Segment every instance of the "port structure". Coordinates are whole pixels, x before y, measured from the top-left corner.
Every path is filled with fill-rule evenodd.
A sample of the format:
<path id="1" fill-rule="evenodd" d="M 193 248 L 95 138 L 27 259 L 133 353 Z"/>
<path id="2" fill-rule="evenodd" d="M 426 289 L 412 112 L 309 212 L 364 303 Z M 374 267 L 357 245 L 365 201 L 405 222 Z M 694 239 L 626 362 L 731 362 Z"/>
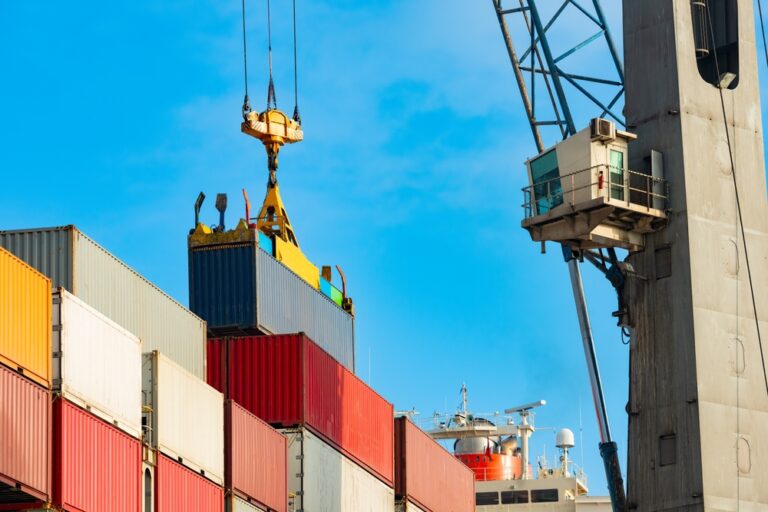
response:
<path id="1" fill-rule="evenodd" d="M 591 125 L 526 162 L 529 185 L 523 189 L 523 206 L 525 214 L 522 225 L 536 242 L 554 241 L 567 244 L 574 250 L 622 248 L 631 251 L 640 251 L 644 246 L 645 234 L 656 231 L 666 224 L 669 193 L 667 181 L 663 178 L 661 165 L 654 166 L 650 171 L 634 171 L 627 167 L 629 143 L 637 138 L 634 134 L 616 129 L 611 120 L 592 119 Z"/>
<path id="2" fill-rule="evenodd" d="M 518 0 L 515 7 L 505 9 L 499 0 L 493 1 L 539 154 L 528 162 L 530 184 L 524 192 L 525 226 L 536 240 L 561 242 L 570 273 L 600 429 L 600 445 L 614 510 L 738 510 L 742 505 L 756 509 L 768 505 L 768 466 L 756 440 L 768 438 L 768 379 L 760 326 L 768 321 L 767 266 L 754 263 L 768 258 L 768 216 L 754 14 L 753 3 L 733 0 L 657 0 L 623 1 L 626 77 L 597 0 L 589 13 L 583 0 L 566 0 L 548 23 L 543 23 L 535 0 Z M 578 262 L 587 259 L 605 273 L 620 295 L 619 323 L 630 347 L 628 490 L 625 498 L 616 449 L 611 439 Z M 605 102 L 582 85 L 609 84 L 587 74 L 578 78 L 564 70 L 559 61 L 585 47 L 578 44 L 555 57 L 548 34 L 568 6 L 596 23 L 603 31 L 584 40 L 586 44 L 605 38 L 610 57 L 588 61 L 595 70 L 616 69 L 626 87 L 625 122 L 617 116 L 617 95 Z M 612 160 L 579 165 L 559 161 L 560 149 L 579 139 L 569 98 L 576 91 L 601 109 L 600 118 L 606 117 L 638 135 L 618 165 Z M 550 176 L 534 176 L 548 155 L 540 131 L 547 126 L 558 127 L 557 170 Z M 524 18 L 531 47 L 518 59 L 505 18 L 513 15 Z M 554 119 L 542 121 L 537 118 L 535 96 L 522 72 L 543 83 Z M 590 128 L 590 144 L 578 143 L 580 148 L 625 137 L 598 118 Z M 630 250 L 623 263 L 615 257 L 618 247 Z M 569 15 L 570 28 L 581 26 Z M 527 67 L 521 64 L 528 56 L 534 64 Z M 678 189 L 667 190 L 665 178 Z"/>
<path id="3" fill-rule="evenodd" d="M 614 512 L 627 510 L 626 496 L 618 458 L 618 446 L 612 438 L 579 263 L 586 259 L 605 272 L 617 290 L 620 308 L 616 315 L 622 318 L 622 287 L 625 280 L 615 254 L 616 240 L 638 238 L 617 232 L 606 220 L 616 211 L 614 199 L 600 195 L 600 169 L 591 163 L 582 167 L 576 163 L 563 166 L 564 174 L 571 174 L 564 189 L 558 158 L 548 171 L 534 177 L 531 172 L 537 172 L 537 164 L 545 163 L 547 153 L 557 155 L 557 148 L 548 150 L 543 135 L 552 133 L 568 147 L 568 139 L 577 135 L 574 104 L 569 98 L 577 94 L 598 109 L 598 119 L 608 117 L 624 128 L 625 122 L 619 108 L 624 94 L 624 68 L 599 0 L 592 0 L 590 9 L 578 0 L 557 1 L 558 7 L 545 18 L 536 0 L 491 0 L 495 11 L 538 154 L 529 164 L 529 185 L 524 205 L 526 217 L 522 224 L 543 247 L 547 240 L 561 243 L 570 278 L 600 434 L 600 452 L 603 459 Z M 605 54 L 598 68 L 607 74 L 602 76 L 587 73 L 570 71 L 565 67 L 577 55 L 599 42 L 603 44 Z M 558 31 L 558 27 L 567 26 L 570 32 L 582 25 L 595 29 L 571 44 L 557 49 L 548 36 Z M 610 259 L 603 257 L 602 251 L 585 258 L 582 246 L 595 246 L 609 249 Z M 514 42 L 516 34 L 528 47 L 519 55 Z M 578 153 L 589 150 L 590 145 L 582 143 Z M 610 173 L 610 162 L 605 162 L 603 171 Z M 565 196 L 568 191 L 573 205 L 569 207 Z M 597 172 L 597 188 L 592 184 Z M 615 231 L 613 236 L 604 236 L 608 231 Z M 582 201 L 582 195 L 587 195 L 590 201 Z M 587 203 L 597 203 L 595 209 Z"/>

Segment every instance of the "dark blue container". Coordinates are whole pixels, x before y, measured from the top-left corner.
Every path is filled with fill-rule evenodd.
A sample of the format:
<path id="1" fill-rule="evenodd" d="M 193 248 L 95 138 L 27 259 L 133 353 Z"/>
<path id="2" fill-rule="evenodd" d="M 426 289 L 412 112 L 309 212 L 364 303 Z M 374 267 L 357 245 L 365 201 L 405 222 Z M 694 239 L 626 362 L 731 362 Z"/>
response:
<path id="1" fill-rule="evenodd" d="M 190 309 L 196 314 L 207 321 L 209 331 L 220 334 L 241 332 L 250 333 L 258 332 L 257 303 L 257 279 L 256 270 L 258 246 L 254 243 L 215 246 L 200 248 L 190 251 L 189 258 L 189 277 Z"/>
<path id="2" fill-rule="evenodd" d="M 273 247 L 270 239 L 261 236 L 254 230 L 240 228 L 232 232 L 216 233 L 196 232 L 189 237 L 189 279 L 190 309 L 207 322 L 209 336 L 220 336 L 254 334 L 285 334 L 303 332 L 347 368 L 354 372 L 354 318 L 324 293 L 316 289 L 271 255 Z M 341 295 L 335 289 L 331 284 L 330 295 Z"/>

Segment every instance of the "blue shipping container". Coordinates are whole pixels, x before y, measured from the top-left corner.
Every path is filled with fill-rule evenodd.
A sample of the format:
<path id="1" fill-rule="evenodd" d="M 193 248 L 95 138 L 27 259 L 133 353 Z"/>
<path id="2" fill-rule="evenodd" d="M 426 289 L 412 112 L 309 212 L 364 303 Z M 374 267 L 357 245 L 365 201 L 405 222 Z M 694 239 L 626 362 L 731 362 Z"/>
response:
<path id="1" fill-rule="evenodd" d="M 354 318 L 328 297 L 308 284 L 291 270 L 259 247 L 255 241 L 189 247 L 189 279 L 190 309 L 208 322 L 209 333 L 216 336 L 247 334 L 282 334 L 304 332 L 350 371 L 354 371 Z M 335 289 L 331 284 L 331 295 Z"/>

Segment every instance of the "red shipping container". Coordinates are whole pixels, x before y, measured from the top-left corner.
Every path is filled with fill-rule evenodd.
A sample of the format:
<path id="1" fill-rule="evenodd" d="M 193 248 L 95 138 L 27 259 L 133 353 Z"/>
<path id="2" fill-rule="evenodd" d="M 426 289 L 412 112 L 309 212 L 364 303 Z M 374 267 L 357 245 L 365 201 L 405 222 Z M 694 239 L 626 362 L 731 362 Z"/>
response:
<path id="1" fill-rule="evenodd" d="M 12 371 L 0 365 L 0 510 L 16 508 L 17 505 L 5 507 L 9 503 L 32 503 L 49 500 L 51 491 L 51 458 L 52 454 L 51 437 L 52 414 L 50 395 L 49 391 Z"/>
<path id="2" fill-rule="evenodd" d="M 474 473 L 433 439 L 405 417 L 395 418 L 395 496 L 399 499 L 406 499 L 428 512 L 471 512 L 475 510 L 475 496 Z"/>
<path id="3" fill-rule="evenodd" d="M 287 441 L 286 437 L 233 401 L 229 400 L 225 404 L 225 475 L 226 487 L 245 500 L 253 502 L 263 508 L 277 512 L 286 512 L 288 499 L 287 482 Z"/>
<path id="4" fill-rule="evenodd" d="M 155 512 L 223 512 L 224 504 L 224 490 L 212 482 L 161 454 L 158 457 L 155 478 Z"/>
<path id="5" fill-rule="evenodd" d="M 54 401 L 54 503 L 69 512 L 100 512 L 106 510 L 113 512 L 141 512 L 141 467 L 142 457 L 140 441 L 63 399 L 59 398 Z"/>
<path id="6" fill-rule="evenodd" d="M 303 334 L 244 337 L 209 340 L 209 357 L 217 352 L 225 355 L 220 365 L 209 365 L 209 383 L 271 425 L 281 427 L 305 426 L 353 460 L 370 471 L 389 486 L 393 485 L 394 459 L 393 406 Z"/>

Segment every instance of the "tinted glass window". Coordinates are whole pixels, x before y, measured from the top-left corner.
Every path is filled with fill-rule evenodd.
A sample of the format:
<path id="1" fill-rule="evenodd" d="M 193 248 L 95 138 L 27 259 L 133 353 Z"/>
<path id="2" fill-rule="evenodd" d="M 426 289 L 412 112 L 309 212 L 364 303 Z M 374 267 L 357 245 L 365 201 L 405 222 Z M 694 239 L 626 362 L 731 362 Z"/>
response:
<path id="1" fill-rule="evenodd" d="M 495 505 L 499 504 L 499 494 L 496 492 L 480 492 L 476 494 L 476 505 Z"/>
<path id="2" fill-rule="evenodd" d="M 541 490 L 531 490 L 531 501 L 535 503 L 536 502 L 557 502 L 559 498 L 557 489 L 545 489 Z"/>
<path id="3" fill-rule="evenodd" d="M 501 504 L 511 504 L 528 503 L 529 501 L 528 491 L 502 491 L 501 494 Z"/>
<path id="4" fill-rule="evenodd" d="M 562 185 L 559 179 L 559 170 L 556 151 L 553 150 L 538 157 L 530 162 L 530 169 L 534 187 L 534 198 L 538 214 L 546 213 L 552 208 L 563 203 Z"/>

